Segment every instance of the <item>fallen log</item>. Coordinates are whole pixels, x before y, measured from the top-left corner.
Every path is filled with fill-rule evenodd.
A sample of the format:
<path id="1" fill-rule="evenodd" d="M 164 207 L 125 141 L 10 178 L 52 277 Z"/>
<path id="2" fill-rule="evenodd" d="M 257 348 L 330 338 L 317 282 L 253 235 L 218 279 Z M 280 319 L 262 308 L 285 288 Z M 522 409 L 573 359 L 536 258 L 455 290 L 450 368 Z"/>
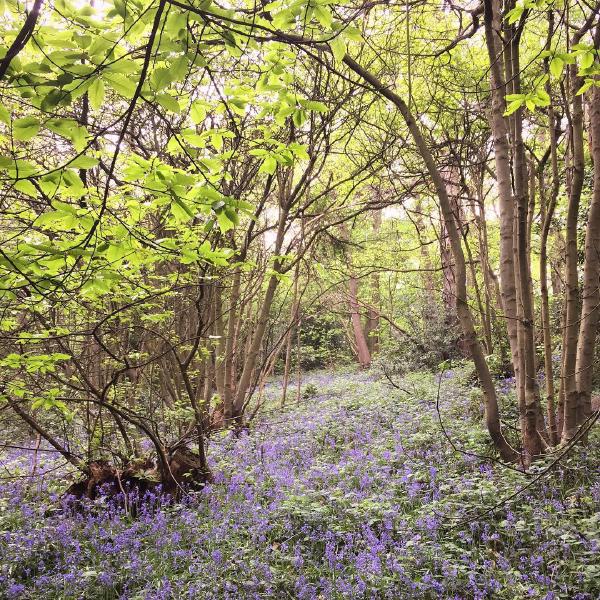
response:
<path id="1" fill-rule="evenodd" d="M 150 457 L 134 460 L 123 468 L 119 469 L 106 461 L 99 460 L 90 462 L 87 466 L 87 473 L 85 477 L 69 486 L 64 495 L 70 499 L 77 501 L 86 499 L 95 500 L 101 497 L 115 500 L 129 506 L 133 504 L 143 503 L 149 493 L 167 496 L 174 500 L 179 499 L 184 492 L 191 490 L 199 490 L 212 480 L 211 474 L 203 467 L 200 457 L 185 446 L 180 446 L 168 454 L 168 473 L 162 474 L 156 462 Z"/>

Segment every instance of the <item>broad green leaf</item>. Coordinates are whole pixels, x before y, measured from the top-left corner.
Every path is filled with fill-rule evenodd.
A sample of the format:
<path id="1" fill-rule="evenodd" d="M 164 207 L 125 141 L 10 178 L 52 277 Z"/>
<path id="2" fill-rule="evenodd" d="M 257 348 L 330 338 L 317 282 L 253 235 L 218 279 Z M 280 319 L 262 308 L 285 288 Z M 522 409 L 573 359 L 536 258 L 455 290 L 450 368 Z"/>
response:
<path id="1" fill-rule="evenodd" d="M 503 112 L 504 116 L 508 116 L 512 114 L 516 111 L 523 105 L 524 101 L 524 97 L 519 97 L 521 98 L 515 99 L 509 103 L 504 113 Z"/>
<path id="2" fill-rule="evenodd" d="M 330 9 L 326 6 L 318 5 L 314 7 L 314 14 L 319 23 L 326 29 L 330 29 L 332 25 L 333 21 L 333 17 Z"/>
<path id="3" fill-rule="evenodd" d="M 127 76 L 116 73 L 105 74 L 104 78 L 110 87 L 119 94 L 129 99 L 133 98 L 138 83 Z"/>
<path id="4" fill-rule="evenodd" d="M 229 217 L 225 210 L 219 210 L 216 214 L 219 227 L 222 233 L 225 233 L 234 227 L 234 223 Z"/>
<path id="5" fill-rule="evenodd" d="M 336 62 L 341 62 L 344 57 L 346 53 L 346 43 L 341 33 L 329 42 L 332 53 Z"/>
<path id="6" fill-rule="evenodd" d="M 23 179 L 18 181 L 14 183 L 14 188 L 23 193 L 29 196 L 33 197 L 37 197 L 38 193 L 37 189 L 35 187 L 31 181 Z"/>
<path id="7" fill-rule="evenodd" d="M 77 157 L 67 164 L 68 168 L 88 169 L 94 167 L 99 163 L 98 159 L 83 155 Z"/>
<path id="8" fill-rule="evenodd" d="M 581 68 L 583 69 L 587 69 L 593 65 L 594 61 L 594 53 L 590 51 L 583 54 L 581 58 Z"/>
<path id="9" fill-rule="evenodd" d="M 6 108 L 2 105 L 0 103 L 0 121 L 8 125 L 10 125 L 11 117 L 10 119 L 10 114 Z"/>
<path id="10" fill-rule="evenodd" d="M 555 56 L 551 61 L 549 67 L 551 74 L 555 77 L 560 77 L 562 73 L 564 62 L 562 58 Z"/>
<path id="11" fill-rule="evenodd" d="M 180 222 L 186 222 L 194 217 L 194 213 L 182 199 L 175 196 L 173 196 L 173 200 L 171 204 L 171 212 L 175 219 Z"/>
<path id="12" fill-rule="evenodd" d="M 36 118 L 31 116 L 15 120 L 13 126 L 13 134 L 16 140 L 27 141 L 35 136 L 38 132 L 40 128 L 40 121 Z"/>
<path id="13" fill-rule="evenodd" d="M 304 123 L 306 120 L 307 116 L 305 111 L 301 109 L 299 109 L 294 111 L 293 116 L 292 118 L 295 126 L 297 127 L 301 127 Z"/>
<path id="14" fill-rule="evenodd" d="M 156 99 L 161 106 L 166 110 L 170 112 L 178 114 L 181 110 L 179 104 L 175 98 L 167 94 L 157 94 Z"/>
<path id="15" fill-rule="evenodd" d="M 104 82 L 100 79 L 95 79 L 88 90 L 88 96 L 90 105 L 93 110 L 99 110 L 103 106 L 105 94 L 105 89 Z"/>
<path id="16" fill-rule="evenodd" d="M 594 83 L 595 82 L 591 79 L 586 79 L 583 84 L 579 89 L 577 92 L 577 95 L 580 95 L 584 93 L 589 89 L 591 88 Z"/>
<path id="17" fill-rule="evenodd" d="M 536 95 L 536 100 L 535 102 L 537 106 L 541 106 L 544 107 L 549 106 L 550 102 L 550 98 L 548 94 L 545 90 L 541 88 L 537 90 Z"/>
<path id="18" fill-rule="evenodd" d="M 150 81 L 152 88 L 156 91 L 160 91 L 169 86 L 173 79 L 173 75 L 170 69 L 164 68 L 157 68 L 152 74 Z"/>
<path id="19" fill-rule="evenodd" d="M 200 124 L 205 120 L 206 116 L 206 108 L 204 104 L 198 101 L 192 103 L 190 113 L 192 120 L 195 124 Z"/>
<path id="20" fill-rule="evenodd" d="M 259 169 L 259 172 L 263 172 L 272 175 L 274 174 L 277 166 L 277 160 L 271 154 L 265 158 Z"/>

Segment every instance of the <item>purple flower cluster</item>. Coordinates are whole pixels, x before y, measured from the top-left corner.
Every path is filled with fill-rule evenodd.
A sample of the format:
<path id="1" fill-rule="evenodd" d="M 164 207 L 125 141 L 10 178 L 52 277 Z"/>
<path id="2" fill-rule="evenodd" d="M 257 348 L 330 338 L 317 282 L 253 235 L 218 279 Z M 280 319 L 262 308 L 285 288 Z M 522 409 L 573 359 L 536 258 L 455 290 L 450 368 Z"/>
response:
<path id="1" fill-rule="evenodd" d="M 438 383 L 432 375 L 409 376 L 398 391 L 364 373 L 314 376 L 319 395 L 302 405 L 289 408 L 286 413 L 266 412 L 263 420 L 241 436 L 215 436 L 208 449 L 216 482 L 178 504 L 164 504 L 159 496 L 148 497 L 134 519 L 118 506 L 102 502 L 75 512 L 50 494 L 48 476 L 34 487 L 9 481 L 0 490 L 0 598 L 31 598 L 168 599 L 175 598 L 230 599 L 249 598 L 348 599 L 446 598 L 451 599 L 521 598 L 590 600 L 600 596 L 597 560 L 600 543 L 598 457 L 591 453 L 579 458 L 578 469 L 558 470 L 491 515 L 485 510 L 523 483 L 521 476 L 466 455 L 456 455 L 440 432 L 435 405 Z M 440 405 L 447 432 L 460 446 L 481 454 L 489 451 L 484 433 L 473 430 L 468 389 L 457 371 L 442 379 Z"/>

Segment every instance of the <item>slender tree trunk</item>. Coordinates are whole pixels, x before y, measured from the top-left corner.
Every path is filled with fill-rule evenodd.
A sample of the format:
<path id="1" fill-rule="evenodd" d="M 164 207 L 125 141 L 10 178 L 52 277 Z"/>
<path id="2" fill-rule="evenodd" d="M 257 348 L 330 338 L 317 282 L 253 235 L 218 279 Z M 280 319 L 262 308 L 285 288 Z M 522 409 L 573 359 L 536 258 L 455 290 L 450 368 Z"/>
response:
<path id="1" fill-rule="evenodd" d="M 572 163 L 572 172 L 567 215 L 566 238 L 566 271 L 565 275 L 566 297 L 562 375 L 562 383 L 564 391 L 564 399 L 561 438 L 567 442 L 574 434 L 577 427 L 577 390 L 576 377 L 577 339 L 579 332 L 578 257 L 577 236 L 579 207 L 584 178 L 583 106 L 581 95 L 576 94 L 580 83 L 576 65 L 569 65 L 569 72 L 571 84 L 572 104 L 570 132 Z"/>
<path id="2" fill-rule="evenodd" d="M 367 342 L 361 321 L 361 317 L 359 309 L 358 294 L 358 279 L 353 275 L 351 275 L 348 282 L 348 292 L 349 304 L 354 340 L 356 345 L 357 357 L 361 367 L 366 368 L 370 366 L 371 358 Z"/>
<path id="3" fill-rule="evenodd" d="M 505 108 L 504 98 L 506 87 L 501 68 L 501 56 L 498 49 L 499 43 L 496 32 L 501 30 L 499 9 L 495 0 L 485 0 L 484 7 L 486 43 L 489 57 L 491 76 L 491 115 L 490 122 L 493 135 L 500 219 L 500 286 L 503 312 L 505 316 L 513 367 L 516 379 L 520 378 L 519 367 L 520 363 L 517 324 L 517 291 L 515 282 L 514 205 L 510 159 L 510 148 L 507 123 L 503 115 Z"/>
<path id="4" fill-rule="evenodd" d="M 552 338 L 550 324 L 550 311 L 548 285 L 547 258 L 548 237 L 557 201 L 559 189 L 559 180 L 556 133 L 556 119 L 551 101 L 548 111 L 549 122 L 548 126 L 550 141 L 550 158 L 552 177 L 552 184 L 549 200 L 546 199 L 545 187 L 543 179 L 543 171 L 540 175 L 540 185 L 542 226 L 540 238 L 540 264 L 541 326 L 543 335 L 544 353 L 544 366 L 546 393 L 546 410 L 551 442 L 555 446 L 559 440 L 556 417 L 554 377 L 552 358 Z M 549 41 L 552 34 L 554 21 L 552 11 L 550 11 L 549 24 Z M 546 91 L 550 94 L 550 85 L 547 83 Z M 546 58 L 546 70 L 548 70 L 548 62 Z"/>
<path id="5" fill-rule="evenodd" d="M 276 258 L 273 267 L 273 273 L 269 278 L 258 316 L 245 358 L 243 367 L 238 384 L 233 407 L 234 413 L 234 419 L 241 423 L 243 409 L 247 399 L 247 395 L 255 368 L 267 326 L 271 308 L 279 282 L 281 262 Z M 287 218 L 290 209 L 280 204 L 279 218 L 274 253 L 276 255 L 280 254 L 283 243 Z"/>
<path id="6" fill-rule="evenodd" d="M 456 277 L 454 268 L 452 251 L 448 240 L 447 227 L 442 214 L 441 222 L 442 222 L 440 241 L 440 250 L 442 261 L 443 287 L 442 288 L 442 299 L 445 311 L 445 325 L 450 326 L 455 325 L 457 321 L 455 292 L 456 284 Z M 460 197 L 459 174 L 456 166 L 453 164 L 445 170 L 445 182 L 453 213 L 460 229 L 460 218 L 461 214 L 460 205 Z"/>
<path id="7" fill-rule="evenodd" d="M 582 306 L 577 349 L 576 378 L 578 397 L 578 404 L 576 410 L 576 422 L 579 426 L 591 413 L 591 396 L 594 365 L 594 351 L 600 313 L 600 154 L 600 88 L 593 86 L 592 91 L 592 100 L 590 104 L 590 122 L 593 165 L 594 169 L 593 192 L 588 218 L 585 241 L 585 255 L 582 296 Z"/>
<path id="8" fill-rule="evenodd" d="M 234 352 L 238 327 L 238 316 L 241 309 L 239 305 L 240 301 L 241 270 L 238 266 L 234 272 L 229 302 L 226 339 L 225 343 L 224 360 L 224 418 L 228 420 L 231 419 L 233 412 L 233 404 L 235 393 L 235 383 L 236 375 L 235 371 Z"/>
<path id="9" fill-rule="evenodd" d="M 282 389 L 281 408 L 285 405 L 290 374 L 291 367 L 293 335 L 295 330 L 298 326 L 299 300 L 299 295 L 298 291 L 300 260 L 298 260 L 296 264 L 294 276 L 292 307 L 290 317 L 290 328 L 286 335 L 285 350 L 285 357 Z"/>
<path id="10" fill-rule="evenodd" d="M 215 385 L 222 403 L 225 395 L 225 348 L 226 344 L 224 338 L 225 334 L 224 329 L 223 317 L 222 294 L 220 285 L 217 281 L 214 285 L 213 300 L 213 311 L 215 343 Z"/>
<path id="11" fill-rule="evenodd" d="M 372 306 L 368 306 L 367 317 L 365 328 L 365 333 L 367 340 L 368 347 L 371 357 L 378 350 L 379 340 L 379 336 L 378 332 L 380 324 L 379 316 L 380 302 L 380 277 L 379 272 L 374 272 L 371 277 L 372 301 Z M 380 231 L 381 223 L 381 211 L 376 209 L 373 213 L 373 232 L 376 237 Z"/>

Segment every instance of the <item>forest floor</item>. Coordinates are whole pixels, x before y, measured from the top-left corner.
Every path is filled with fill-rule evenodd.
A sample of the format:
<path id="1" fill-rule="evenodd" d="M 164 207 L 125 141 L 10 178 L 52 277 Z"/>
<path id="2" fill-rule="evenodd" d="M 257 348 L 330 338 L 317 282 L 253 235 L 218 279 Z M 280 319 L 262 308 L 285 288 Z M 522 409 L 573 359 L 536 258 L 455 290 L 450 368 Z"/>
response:
<path id="1" fill-rule="evenodd" d="M 362 372 L 314 373 L 303 378 L 303 399 L 279 411 L 277 382 L 268 386 L 268 410 L 239 438 L 228 433 L 212 438 L 209 451 L 216 478 L 214 484 L 174 507 L 150 501 L 135 518 L 114 507 L 103 505 L 76 512 L 61 508 L 56 480 L 50 472 L 31 488 L 26 479 L 2 484 L 0 491 L 0 598 L 169 599 L 173 598 L 226 599 L 251 598 L 348 599 L 477 598 L 594 600 L 600 597 L 600 461 L 597 431 L 586 448 L 578 449 L 537 480 L 474 455 L 487 455 L 491 450 L 481 424 L 481 403 L 465 371 L 455 370 L 438 377 L 420 372 L 397 380 L 398 389 L 373 374 Z M 37 466 L 39 472 L 52 469 L 52 457 Z M 441 430 L 440 415 L 447 435 L 462 452 L 455 451 Z M 533 481 L 532 486 L 508 501 L 509 496 Z M 2 459 L 13 468 L 18 454 Z"/>

